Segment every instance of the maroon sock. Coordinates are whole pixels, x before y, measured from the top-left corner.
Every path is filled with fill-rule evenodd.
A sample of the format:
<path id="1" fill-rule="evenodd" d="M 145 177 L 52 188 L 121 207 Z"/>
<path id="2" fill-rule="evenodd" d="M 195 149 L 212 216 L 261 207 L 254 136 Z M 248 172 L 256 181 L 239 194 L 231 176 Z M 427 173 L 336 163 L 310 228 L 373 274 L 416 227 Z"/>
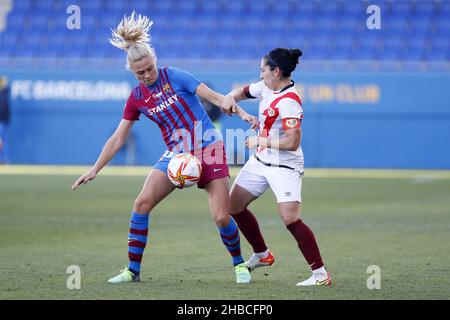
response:
<path id="1" fill-rule="evenodd" d="M 267 250 L 267 247 L 264 240 L 262 235 L 257 221 L 254 215 L 247 208 L 245 210 L 233 216 L 233 217 L 242 233 L 253 248 L 254 252 L 263 252 Z"/>
<path id="2" fill-rule="evenodd" d="M 312 270 L 318 269 L 324 265 L 322 261 L 317 243 L 314 235 L 311 229 L 299 219 L 299 220 L 288 225 L 287 228 L 292 234 L 296 240 L 299 248 Z"/>

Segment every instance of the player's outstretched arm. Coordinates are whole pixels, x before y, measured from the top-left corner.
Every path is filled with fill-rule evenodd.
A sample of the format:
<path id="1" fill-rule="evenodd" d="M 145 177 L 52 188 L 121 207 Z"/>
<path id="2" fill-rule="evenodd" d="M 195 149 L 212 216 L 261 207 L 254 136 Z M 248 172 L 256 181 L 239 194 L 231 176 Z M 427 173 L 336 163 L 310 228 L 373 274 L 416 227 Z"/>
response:
<path id="1" fill-rule="evenodd" d="M 245 96 L 244 89 L 245 88 L 237 88 L 233 90 L 229 93 L 229 94 L 225 96 L 220 107 L 222 111 L 228 114 L 234 113 L 238 112 L 238 107 L 237 102 L 247 99 L 249 99 Z"/>
<path id="2" fill-rule="evenodd" d="M 230 116 L 233 112 L 234 113 L 238 114 L 243 120 L 250 123 L 253 130 L 258 127 L 259 123 L 258 119 L 244 111 L 241 107 L 238 106 L 235 100 L 233 95 L 230 94 L 226 96 L 216 92 L 205 85 L 201 83 L 196 90 L 196 94 L 206 100 L 217 106 L 219 106 L 222 111 Z"/>
<path id="3" fill-rule="evenodd" d="M 229 94 L 225 96 L 222 102 L 221 109 L 224 110 L 232 110 L 232 112 L 237 114 L 245 121 L 251 123 L 251 129 L 255 129 L 259 127 L 259 122 L 257 118 L 249 114 L 238 105 L 237 102 L 248 99 L 249 98 L 245 95 L 244 88 L 237 88 L 232 90 Z"/>
<path id="4" fill-rule="evenodd" d="M 196 94 L 200 97 L 210 102 L 214 105 L 219 107 L 223 112 L 229 115 L 232 113 L 236 112 L 235 104 L 234 106 L 230 104 L 227 108 L 223 108 L 223 105 L 225 105 L 225 96 L 211 89 L 203 83 L 202 83 L 197 87 L 196 92 Z"/>
<path id="5" fill-rule="evenodd" d="M 100 155 L 93 167 L 89 171 L 78 178 L 71 187 L 73 190 L 77 189 L 80 185 L 85 184 L 90 181 L 94 179 L 98 173 L 114 156 L 127 140 L 129 133 L 135 121 L 131 121 L 122 119 L 113 135 L 110 137 L 104 146 Z"/>

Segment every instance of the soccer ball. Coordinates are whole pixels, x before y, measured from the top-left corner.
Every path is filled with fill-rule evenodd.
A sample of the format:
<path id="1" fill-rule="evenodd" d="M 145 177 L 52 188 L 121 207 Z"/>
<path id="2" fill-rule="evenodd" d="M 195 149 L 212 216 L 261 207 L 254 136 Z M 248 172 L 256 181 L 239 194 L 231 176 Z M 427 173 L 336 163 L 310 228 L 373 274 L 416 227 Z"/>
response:
<path id="1" fill-rule="evenodd" d="M 202 169 L 201 163 L 198 158 L 193 155 L 189 153 L 181 153 L 174 156 L 169 162 L 167 170 L 167 173 L 170 180 L 176 187 L 181 189 L 185 187 L 189 187 L 195 184 L 199 181 L 201 175 Z"/>

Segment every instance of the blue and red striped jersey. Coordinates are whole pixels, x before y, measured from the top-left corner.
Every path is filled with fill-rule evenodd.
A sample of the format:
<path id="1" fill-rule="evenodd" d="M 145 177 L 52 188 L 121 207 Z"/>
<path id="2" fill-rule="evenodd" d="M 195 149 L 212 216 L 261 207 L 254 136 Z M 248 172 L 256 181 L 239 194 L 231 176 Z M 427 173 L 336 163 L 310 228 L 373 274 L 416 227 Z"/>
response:
<path id="1" fill-rule="evenodd" d="M 201 82 L 189 73 L 180 69 L 173 67 L 166 67 L 158 70 L 159 75 L 157 81 L 149 87 L 142 84 L 133 89 L 126 103 L 123 114 L 123 119 L 133 121 L 138 120 L 141 114 L 145 116 L 154 122 L 159 126 L 164 140 L 169 150 L 175 150 L 178 152 L 189 152 L 199 148 L 203 148 L 214 142 L 222 141 L 222 136 L 220 131 L 216 130 L 213 124 L 195 92 Z"/>

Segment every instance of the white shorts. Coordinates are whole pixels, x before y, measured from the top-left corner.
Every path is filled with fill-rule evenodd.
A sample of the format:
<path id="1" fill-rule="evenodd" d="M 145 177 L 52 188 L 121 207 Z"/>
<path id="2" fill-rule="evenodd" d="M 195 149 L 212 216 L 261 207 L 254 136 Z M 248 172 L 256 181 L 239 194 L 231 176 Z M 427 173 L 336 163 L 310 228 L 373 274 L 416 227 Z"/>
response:
<path id="1" fill-rule="evenodd" d="M 277 199 L 277 203 L 296 201 L 301 202 L 301 196 L 302 176 L 303 172 L 286 168 L 274 167 L 267 166 L 256 160 L 254 156 L 251 156 L 239 173 L 234 183 L 242 187 L 257 197 L 261 196 L 267 189 L 270 186 Z"/>

